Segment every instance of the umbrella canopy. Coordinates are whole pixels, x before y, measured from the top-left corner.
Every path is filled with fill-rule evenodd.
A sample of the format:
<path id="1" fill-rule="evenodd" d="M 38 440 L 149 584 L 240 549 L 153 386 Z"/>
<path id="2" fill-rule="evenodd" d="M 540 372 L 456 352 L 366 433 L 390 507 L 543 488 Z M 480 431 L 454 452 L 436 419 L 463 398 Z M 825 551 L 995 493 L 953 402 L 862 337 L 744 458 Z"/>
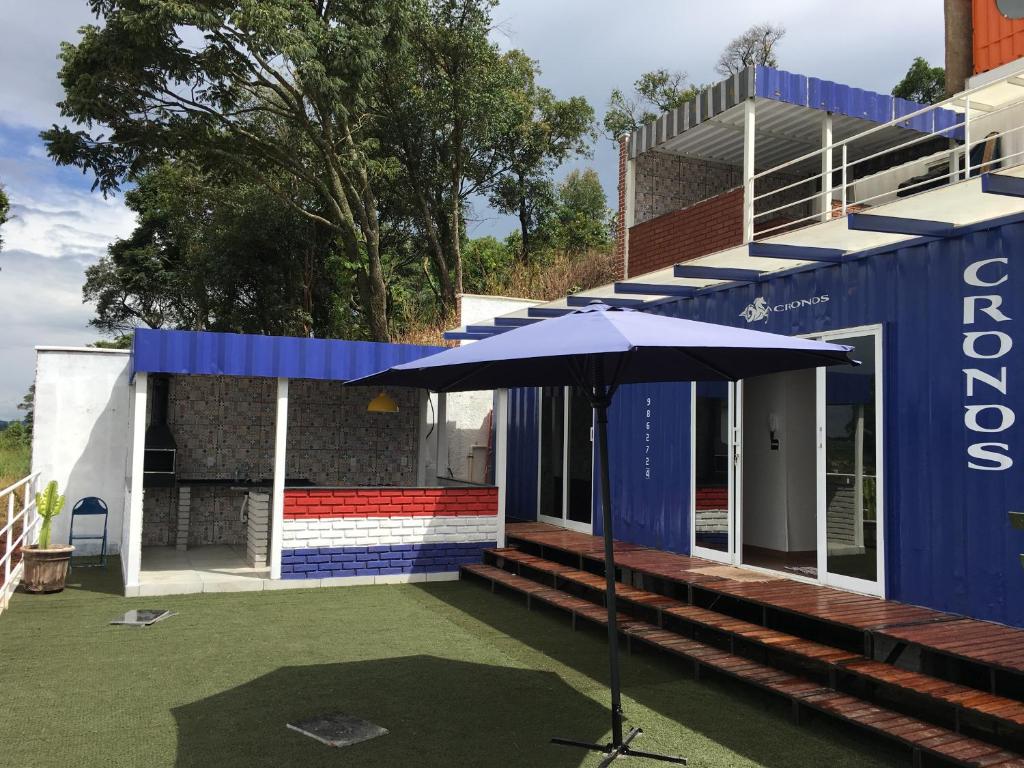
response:
<path id="1" fill-rule="evenodd" d="M 415 386 L 436 391 L 465 391 L 538 386 L 579 385 L 587 387 L 647 382 L 737 380 L 752 376 L 852 362 L 848 355 L 851 347 L 739 328 L 661 316 L 595 303 L 570 314 L 522 327 L 408 363 L 350 382 L 359 385 Z"/>

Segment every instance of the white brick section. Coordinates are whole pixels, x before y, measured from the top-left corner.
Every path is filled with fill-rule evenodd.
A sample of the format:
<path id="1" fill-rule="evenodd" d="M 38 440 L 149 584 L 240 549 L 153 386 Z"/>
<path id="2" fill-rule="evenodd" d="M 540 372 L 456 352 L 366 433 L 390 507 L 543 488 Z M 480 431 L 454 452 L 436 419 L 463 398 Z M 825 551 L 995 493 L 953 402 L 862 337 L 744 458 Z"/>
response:
<path id="1" fill-rule="evenodd" d="M 379 517 L 348 519 L 325 518 L 315 519 L 286 519 L 282 531 L 283 549 L 317 547 L 335 547 L 446 542 L 495 542 L 498 530 L 497 516 L 486 516 L 408 517 L 399 518 Z"/>

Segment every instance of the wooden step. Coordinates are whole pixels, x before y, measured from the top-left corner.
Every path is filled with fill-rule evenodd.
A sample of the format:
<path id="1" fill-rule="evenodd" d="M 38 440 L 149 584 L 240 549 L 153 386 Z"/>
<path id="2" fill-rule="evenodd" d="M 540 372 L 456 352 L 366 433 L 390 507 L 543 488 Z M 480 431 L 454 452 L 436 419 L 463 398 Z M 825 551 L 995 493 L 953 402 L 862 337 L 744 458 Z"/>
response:
<path id="1" fill-rule="evenodd" d="M 864 659 L 844 665 L 843 669 L 878 683 L 947 703 L 959 709 L 1024 727 L 1024 703 L 966 686 L 950 682 L 924 674 L 906 670 L 878 661 Z"/>
<path id="2" fill-rule="evenodd" d="M 672 616 L 694 625 L 709 629 L 762 646 L 767 650 L 781 651 L 810 662 L 830 665 L 863 657 L 858 654 L 819 643 L 765 627 L 651 592 L 616 583 L 616 596 L 623 601 L 657 610 L 660 614 Z M 505 560 L 588 588 L 603 595 L 606 588 L 605 577 L 545 560 L 512 548 L 493 548 L 485 550 L 486 555 Z M 663 621 L 659 614 L 659 625 Z"/>
<path id="3" fill-rule="evenodd" d="M 783 652 L 809 663 L 823 665 L 833 674 L 840 672 L 857 676 L 899 691 L 911 693 L 953 707 L 957 718 L 961 712 L 968 712 L 985 719 L 999 721 L 1015 728 L 1024 727 L 1024 703 L 921 673 L 907 671 L 884 662 L 870 660 L 861 655 L 779 631 L 660 595 L 617 583 L 616 596 L 625 602 L 658 610 L 658 625 L 663 624 L 663 615 L 675 617 L 691 624 L 749 642 L 769 650 Z M 603 596 L 606 587 L 604 577 L 540 558 L 513 548 L 493 548 L 485 550 L 485 555 L 504 560 L 565 581 L 584 586 Z"/>
<path id="4" fill-rule="evenodd" d="M 905 744 L 915 751 L 933 754 L 960 765 L 1008 768 L 1024 768 L 1024 759 L 985 742 L 876 706 L 850 695 L 829 690 L 814 682 L 676 634 L 652 624 L 628 618 L 619 628 L 630 640 L 634 639 L 691 661 L 698 672 L 705 667 L 780 695 L 794 703 L 796 708 L 803 706 L 824 712 Z M 597 623 L 606 623 L 604 609 L 589 602 L 543 586 L 497 567 L 480 564 L 463 565 L 460 572 L 478 577 L 572 612 L 573 616 L 583 615 Z"/>

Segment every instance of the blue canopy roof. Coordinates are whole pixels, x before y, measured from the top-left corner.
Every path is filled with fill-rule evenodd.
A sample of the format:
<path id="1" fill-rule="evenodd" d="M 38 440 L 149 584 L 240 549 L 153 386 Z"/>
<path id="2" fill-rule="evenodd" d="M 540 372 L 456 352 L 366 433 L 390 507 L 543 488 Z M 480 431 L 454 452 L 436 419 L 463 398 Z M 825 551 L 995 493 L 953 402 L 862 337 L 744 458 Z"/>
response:
<path id="1" fill-rule="evenodd" d="M 443 347 L 325 339 L 137 328 L 134 333 L 132 353 L 132 373 L 147 372 L 189 375 L 216 375 L 277 378 L 297 378 L 344 381 L 355 379 L 398 364 L 408 362 L 443 351 Z"/>

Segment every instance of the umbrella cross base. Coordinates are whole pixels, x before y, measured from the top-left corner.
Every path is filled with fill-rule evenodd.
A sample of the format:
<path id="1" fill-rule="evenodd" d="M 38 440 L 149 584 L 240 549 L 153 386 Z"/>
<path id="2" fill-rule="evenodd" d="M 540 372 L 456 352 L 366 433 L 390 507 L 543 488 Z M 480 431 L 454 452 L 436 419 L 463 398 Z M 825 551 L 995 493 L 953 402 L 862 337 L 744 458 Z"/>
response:
<path id="1" fill-rule="evenodd" d="M 641 728 L 632 728 L 619 745 L 611 742 L 603 745 L 582 741 L 555 737 L 551 739 L 552 743 L 566 746 L 570 746 L 603 753 L 607 756 L 599 765 L 599 768 L 605 768 L 610 765 L 619 757 L 626 757 L 643 758 L 680 765 L 688 765 L 687 759 L 680 757 L 647 752 L 635 749 L 630 746 L 632 741 L 643 732 Z"/>

